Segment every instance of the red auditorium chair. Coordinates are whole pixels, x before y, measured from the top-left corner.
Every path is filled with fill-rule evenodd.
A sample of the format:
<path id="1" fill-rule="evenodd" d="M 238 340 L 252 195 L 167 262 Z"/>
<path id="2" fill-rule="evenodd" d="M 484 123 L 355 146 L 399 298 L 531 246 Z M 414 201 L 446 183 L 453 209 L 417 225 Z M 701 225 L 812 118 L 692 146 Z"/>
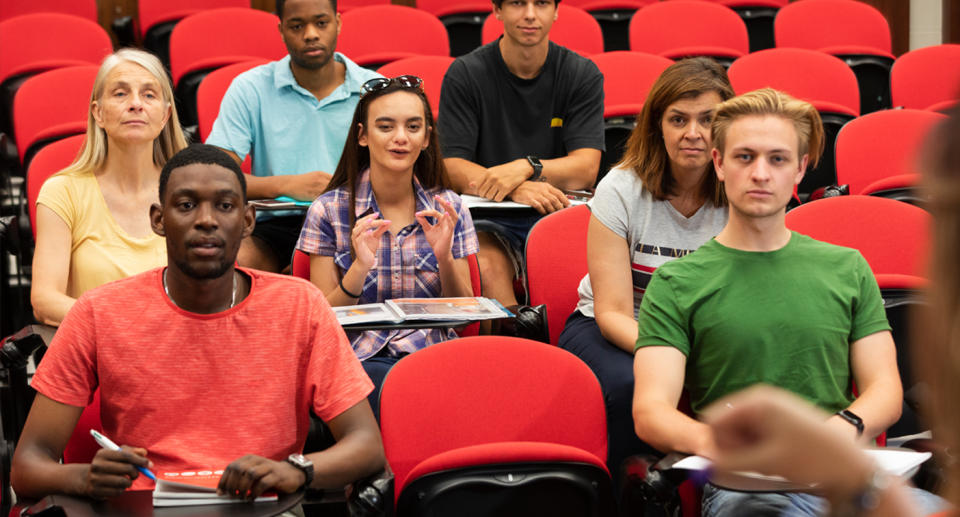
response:
<path id="1" fill-rule="evenodd" d="M 891 71 L 891 98 L 892 106 L 937 111 L 944 111 L 956 104 L 960 96 L 960 44 L 943 44 L 913 50 L 902 55 L 896 60 Z"/>
<path id="2" fill-rule="evenodd" d="M 532 306 L 546 304 L 550 343 L 556 346 L 567 319 L 575 309 L 579 300 L 578 289 L 580 281 L 587 272 L 587 234 L 590 212 L 587 206 L 579 205 L 566 208 L 548 215 L 537 222 L 530 230 L 526 243 L 527 290 Z"/>
<path id="3" fill-rule="evenodd" d="M 237 8 L 250 8 L 250 0 L 138 0 L 138 28 L 134 31 L 145 48 L 159 57 L 163 63 L 169 67 L 169 41 L 174 27 L 179 21 L 188 16 L 205 10 L 232 7 Z"/>
<path id="4" fill-rule="evenodd" d="M 919 182 L 918 165 L 919 155 L 927 135 L 934 126 L 946 119 L 945 115 L 936 112 L 910 109 L 897 110 L 886 110 L 868 114 L 853 120 L 841 129 L 837 137 L 836 153 L 837 180 L 839 185 L 847 184 L 851 194 L 878 195 L 906 201 L 919 202 L 919 197 L 914 192 Z"/>
<path id="5" fill-rule="evenodd" d="M 926 253 L 929 240 L 928 231 L 931 215 L 921 208 L 899 201 L 873 196 L 852 195 L 821 199 L 801 205 L 786 214 L 787 228 L 826 242 L 857 249 L 861 252 L 871 268 L 881 289 L 918 289 L 926 285 Z"/>
<path id="6" fill-rule="evenodd" d="M 818 168 L 808 170 L 797 191 L 805 196 L 822 187 L 837 183 L 834 160 L 834 143 L 840 127 L 860 115 L 859 90 L 854 72 L 840 59 L 822 52 L 805 49 L 775 48 L 752 53 L 736 60 L 727 72 L 735 92 L 739 94 L 765 87 L 772 87 L 809 102 L 817 108 L 823 120 L 825 132 L 825 149 Z"/>
<path id="7" fill-rule="evenodd" d="M 485 0 L 417 0 L 416 7 L 430 13 L 439 18 L 447 30 L 450 48 L 450 55 L 456 57 L 466 54 L 481 45 L 481 31 L 484 21 L 492 10 L 492 2 Z"/>
<path id="8" fill-rule="evenodd" d="M 789 0 L 706 0 L 724 5 L 734 10 L 743 20 L 748 30 L 751 52 L 775 47 L 774 30 L 774 21 L 780 8 L 788 4 Z"/>
<path id="9" fill-rule="evenodd" d="M 388 63 L 379 68 L 378 72 L 387 77 L 395 77 L 408 74 L 420 77 L 423 81 L 423 88 L 428 100 L 435 119 L 439 118 L 439 105 L 442 82 L 446 72 L 455 58 L 447 56 L 416 56 L 402 59 Z"/>
<path id="10" fill-rule="evenodd" d="M 791 3 L 780 10 L 775 21 L 775 36 L 777 47 L 790 48 L 803 48 L 825 52 L 843 59 L 856 73 L 860 87 L 861 113 L 867 113 L 890 107 L 890 70 L 895 58 L 891 51 L 891 36 L 888 23 L 880 11 L 866 3 L 855 0 L 806 0 Z"/>
<path id="11" fill-rule="evenodd" d="M 674 62 L 670 59 L 642 52 L 614 51 L 590 56 L 604 76 L 604 118 L 606 150 L 604 151 L 597 179 L 598 183 L 613 164 L 619 161 L 624 150 L 624 146 L 630 134 L 650 88 L 662 72 Z"/>
<path id="12" fill-rule="evenodd" d="M 353 9 L 364 7 L 379 5 L 388 5 L 392 3 L 391 0 L 337 0 L 337 11 L 340 13 L 344 13 Z"/>
<path id="13" fill-rule="evenodd" d="M 251 8 L 222 8 L 203 11 L 186 17 L 175 26 L 170 37 L 170 67 L 172 79 L 176 89 L 179 116 L 182 124 L 188 126 L 196 124 L 196 91 L 203 77 L 212 70 L 235 63 L 257 59 L 277 60 L 288 54 L 277 29 L 279 21 L 275 15 Z"/>
<path id="14" fill-rule="evenodd" d="M 611 479 L 604 463 L 607 452 L 605 411 L 600 386 L 589 367 L 566 350 L 525 339 L 483 335 L 435 344 L 401 359 L 386 376 L 381 395 L 381 429 L 386 456 L 395 476 L 395 497 L 397 517 L 417 515 L 500 516 L 552 515 L 560 516 L 613 515 Z"/>
<path id="15" fill-rule="evenodd" d="M 197 89 L 197 110 L 198 132 L 201 141 L 205 141 L 209 135 L 219 112 L 221 101 L 232 80 L 239 74 L 252 68 L 270 62 L 265 59 L 258 59 L 233 64 L 212 71 L 203 78 Z M 240 166 L 245 173 L 251 173 L 251 158 L 248 153 Z"/>
<path id="16" fill-rule="evenodd" d="M 55 13 L 36 13 L 11 18 L 0 22 L 0 113 L 0 131 L 10 134 L 13 127 L 12 114 L 13 99 L 21 84 L 30 76 L 43 71 L 68 66 L 95 64 L 99 65 L 103 58 L 113 51 L 109 35 L 96 23 L 71 15 Z"/>
<path id="17" fill-rule="evenodd" d="M 40 149 L 36 154 L 31 162 L 26 174 L 27 188 L 27 199 L 30 224 L 34 241 L 36 238 L 36 202 L 41 188 L 46 179 L 71 164 L 79 153 L 86 135 L 79 134 L 56 141 Z"/>
<path id="18" fill-rule="evenodd" d="M 22 165 L 26 169 L 37 150 L 50 142 L 72 135 L 82 134 L 86 132 L 91 92 L 99 67 L 91 65 L 60 68 L 40 73 L 26 80 L 18 91 L 14 101 L 14 126 L 18 151 Z"/>
<path id="19" fill-rule="evenodd" d="M 421 55 L 449 56 L 448 36 L 443 24 L 437 17 L 425 11 L 409 7 L 396 5 L 378 5 L 352 9 L 341 16 L 341 32 L 338 39 L 337 50 L 348 56 L 359 65 L 372 68 L 403 58 Z"/>
<path id="20" fill-rule="evenodd" d="M 225 93 L 236 76 L 252 68 L 270 62 L 266 59 L 255 59 L 232 64 L 215 70 L 204 77 L 197 89 L 197 109 L 198 129 L 201 140 L 206 140 L 218 115 L 221 102 Z"/>
<path id="21" fill-rule="evenodd" d="M 630 23 L 630 49 L 659 55 L 673 59 L 697 56 L 711 57 L 727 66 L 735 59 L 749 53 L 749 39 L 746 26 L 740 16 L 730 8 L 715 3 L 698 0 L 677 0 L 652 4 L 637 11 Z"/>
<path id="22" fill-rule="evenodd" d="M 589 13 L 577 7 L 561 3 L 557 12 L 557 19 L 552 26 L 549 35 L 550 40 L 584 56 L 601 53 L 604 49 L 603 35 L 599 23 Z M 492 14 L 485 20 L 482 30 L 482 44 L 489 43 L 497 39 L 503 32 L 502 23 Z"/>
<path id="23" fill-rule="evenodd" d="M 563 4 L 577 7 L 586 11 L 597 20 L 601 27 L 604 39 L 604 50 L 608 52 L 629 50 L 629 22 L 637 10 L 660 0 L 565 0 Z"/>
<path id="24" fill-rule="evenodd" d="M 96 23 L 98 22 L 97 4 L 96 0 L 6 0 L 0 3 L 0 21 L 24 14 L 42 13 L 55 13 L 66 14 L 80 17 Z"/>

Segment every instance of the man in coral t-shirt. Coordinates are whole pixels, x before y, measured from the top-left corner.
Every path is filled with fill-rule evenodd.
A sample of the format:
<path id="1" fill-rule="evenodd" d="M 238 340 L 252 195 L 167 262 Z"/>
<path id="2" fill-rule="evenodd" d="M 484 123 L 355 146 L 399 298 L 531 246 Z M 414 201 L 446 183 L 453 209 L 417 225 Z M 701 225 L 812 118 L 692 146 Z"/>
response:
<path id="1" fill-rule="evenodd" d="M 339 487 L 383 468 L 384 458 L 379 431 L 365 396 L 373 389 L 322 293 L 304 280 L 234 267 L 240 243 L 254 228 L 254 210 L 247 206 L 243 174 L 232 159 L 212 146 L 192 146 L 173 157 L 163 168 L 159 182 L 159 203 L 150 208 L 152 230 L 166 239 L 169 266 L 108 284 L 83 294 L 61 325 L 32 382 L 38 393 L 14 456 L 12 481 L 19 496 L 37 497 L 56 492 L 103 498 L 116 495 L 128 488 L 150 488 L 151 482 L 135 468 L 144 466 L 158 473 L 196 469 L 225 469 L 218 489 L 233 496 L 252 498 L 267 490 L 290 493 L 306 485 L 317 488 Z M 90 464 L 59 464 L 62 451 L 82 411 L 100 388 L 103 433 L 124 446 L 118 451 L 100 450 Z M 338 443 L 323 451 L 300 457 L 308 432 L 310 408 L 327 423 Z"/>

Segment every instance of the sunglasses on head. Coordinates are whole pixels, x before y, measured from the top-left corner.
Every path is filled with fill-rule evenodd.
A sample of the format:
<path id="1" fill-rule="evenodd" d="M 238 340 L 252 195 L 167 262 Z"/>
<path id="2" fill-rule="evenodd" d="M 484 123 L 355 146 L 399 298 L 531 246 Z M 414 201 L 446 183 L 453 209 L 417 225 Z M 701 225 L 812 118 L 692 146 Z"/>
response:
<path id="1" fill-rule="evenodd" d="M 392 84 L 396 84 L 403 88 L 421 90 L 422 86 L 422 78 L 412 75 L 404 75 L 392 78 L 377 78 L 369 80 L 362 85 L 361 90 L 362 95 L 386 89 Z"/>

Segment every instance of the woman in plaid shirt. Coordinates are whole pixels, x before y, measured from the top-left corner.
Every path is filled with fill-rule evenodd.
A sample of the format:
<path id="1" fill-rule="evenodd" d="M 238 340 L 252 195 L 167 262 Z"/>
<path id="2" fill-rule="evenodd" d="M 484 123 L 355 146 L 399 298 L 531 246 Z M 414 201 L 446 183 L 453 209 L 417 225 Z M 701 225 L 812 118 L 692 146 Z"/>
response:
<path id="1" fill-rule="evenodd" d="M 473 296 L 467 257 L 477 252 L 478 242 L 470 214 L 450 187 L 440 152 L 431 110 L 418 77 L 403 76 L 391 79 L 379 78 L 366 82 L 339 164 L 325 193 L 315 200 L 308 212 L 297 248 L 310 255 L 310 280 L 322 290 L 333 306 L 372 303 L 403 297 Z M 368 398 L 377 416 L 380 385 L 390 367 L 403 356 L 437 342 L 457 337 L 451 329 L 403 329 L 398 330 L 347 332 L 354 349 L 376 387 Z"/>

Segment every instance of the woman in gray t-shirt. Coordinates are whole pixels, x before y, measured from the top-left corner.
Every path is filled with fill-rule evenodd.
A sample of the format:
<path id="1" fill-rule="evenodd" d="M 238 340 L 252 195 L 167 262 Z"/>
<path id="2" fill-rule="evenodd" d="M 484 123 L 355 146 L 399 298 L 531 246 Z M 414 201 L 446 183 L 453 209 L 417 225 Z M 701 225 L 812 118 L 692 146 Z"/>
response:
<path id="1" fill-rule="evenodd" d="M 588 274 L 580 283 L 578 309 L 569 317 L 558 344 L 578 356 L 592 368 L 601 384 L 607 407 L 609 442 L 608 468 L 617 476 L 622 461 L 632 454 L 654 451 L 636 437 L 631 412 L 633 393 L 633 354 L 637 333 L 637 312 L 646 286 L 655 269 L 669 260 L 688 254 L 720 232 L 727 220 L 726 201 L 712 164 L 710 128 L 714 106 L 734 95 L 724 68 L 709 58 L 683 60 L 668 67 L 652 86 L 621 160 L 600 183 L 589 205 L 591 212 L 588 234 Z"/>

